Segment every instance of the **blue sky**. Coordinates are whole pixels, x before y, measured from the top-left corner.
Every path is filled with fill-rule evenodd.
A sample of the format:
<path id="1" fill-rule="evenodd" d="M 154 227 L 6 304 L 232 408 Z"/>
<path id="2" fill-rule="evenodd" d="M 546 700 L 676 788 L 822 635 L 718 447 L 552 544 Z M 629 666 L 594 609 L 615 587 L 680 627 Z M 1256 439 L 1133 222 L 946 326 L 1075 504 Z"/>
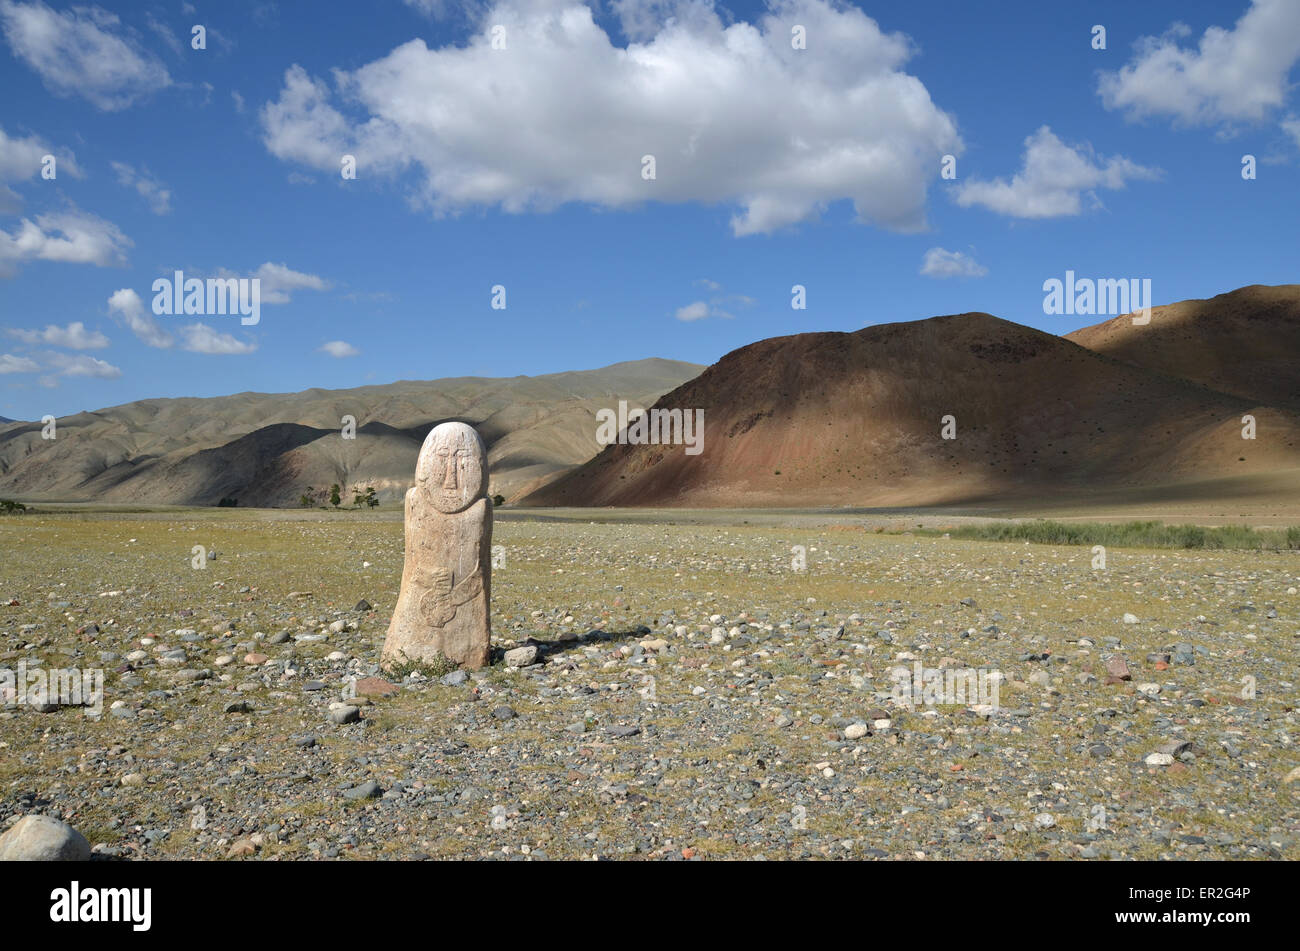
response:
<path id="1" fill-rule="evenodd" d="M 1104 318 L 1043 315 L 1043 282 L 1053 277 L 1150 278 L 1156 304 L 1220 293 L 1245 284 L 1296 282 L 1300 212 L 1300 96 L 1292 87 L 1300 54 L 1300 5 L 1293 0 L 974 4 L 961 0 L 836 4 L 815 0 L 717 5 L 697 0 L 503 0 L 499 4 L 426 0 L 78 4 L 0 1 L 0 415 L 31 420 L 147 398 L 350 386 L 443 376 L 541 374 L 656 356 L 706 363 L 763 337 L 982 310 L 1059 334 Z M 238 317 L 153 315 L 151 284 L 180 268 L 190 277 L 260 277 L 261 323 L 243 327 Z M 807 309 L 791 309 L 792 285 L 807 287 Z M 340 176 L 341 155 L 357 157 L 357 178 Z M 956 157 L 956 179 L 941 178 L 942 155 Z M 492 286 L 506 287 L 506 309 L 491 308 Z M 655 180 L 642 178 L 642 155 L 656 156 Z M 1242 179 L 1244 154 L 1256 156 L 1257 178 Z M 205 27 L 206 50 L 191 48 L 193 25 Z M 41 177 L 43 156 L 55 155 L 56 178 Z M 1106 27 L 1106 49 L 1094 49 L 1093 26 Z M 804 26 L 805 49 L 791 45 L 792 25 Z M 499 24 L 505 49 L 491 48 Z"/>

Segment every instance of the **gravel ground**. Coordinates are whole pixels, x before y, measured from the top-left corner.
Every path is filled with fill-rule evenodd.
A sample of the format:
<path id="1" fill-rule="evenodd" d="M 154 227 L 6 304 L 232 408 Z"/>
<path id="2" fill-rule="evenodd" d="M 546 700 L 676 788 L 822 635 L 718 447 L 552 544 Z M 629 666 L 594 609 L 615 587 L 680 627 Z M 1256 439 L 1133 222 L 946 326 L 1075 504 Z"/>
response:
<path id="1" fill-rule="evenodd" d="M 1294 859 L 1300 856 L 1300 775 L 1294 703 L 1300 644 L 1300 554 L 1111 550 L 1101 571 L 1089 549 L 966 541 L 827 526 L 680 524 L 667 511 L 658 523 L 498 522 L 493 598 L 497 661 L 486 671 L 418 674 L 389 684 L 376 666 L 401 571 L 401 523 L 346 512 L 286 521 L 249 512 L 29 516 L 0 518 L 0 667 L 103 669 L 103 713 L 9 701 L 0 714 L 0 830 L 31 812 L 61 817 L 83 832 L 101 858 L 388 858 L 629 859 L 807 858 Z M 889 671 L 925 668 L 981 670 L 997 684 L 997 703 L 902 703 Z M 534 645 L 536 656 L 532 666 L 507 667 L 504 651 Z M 216 555 L 193 567 L 195 544 Z"/>

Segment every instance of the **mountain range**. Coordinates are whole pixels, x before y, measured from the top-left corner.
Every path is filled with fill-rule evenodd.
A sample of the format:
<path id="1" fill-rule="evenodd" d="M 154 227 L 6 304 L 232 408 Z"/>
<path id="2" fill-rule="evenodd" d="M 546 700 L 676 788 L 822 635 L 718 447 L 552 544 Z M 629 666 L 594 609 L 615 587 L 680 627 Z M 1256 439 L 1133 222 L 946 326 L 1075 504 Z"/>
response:
<path id="1" fill-rule="evenodd" d="M 475 424 L 488 446 L 492 493 L 522 505 L 697 506 L 902 506 L 975 502 L 1128 489 L 1204 485 L 1206 492 L 1249 494 L 1260 478 L 1300 497 L 1300 285 L 1253 286 L 1210 298 L 1154 307 L 1148 324 L 1124 314 L 1061 337 L 980 312 L 765 339 L 734 350 L 709 367 L 656 358 L 536 377 L 444 379 L 285 394 L 243 393 L 225 397 L 146 400 L 58 419 L 56 439 L 43 440 L 39 422 L 0 422 L 0 496 L 20 499 L 210 505 L 232 498 L 244 506 L 293 506 L 305 493 L 319 505 L 329 486 L 373 486 L 382 500 L 398 499 L 411 483 L 420 443 L 432 425 L 454 418 Z M 622 401 L 635 408 L 704 410 L 703 451 L 691 455 L 680 445 L 597 444 L 597 413 Z M 355 418 L 355 440 L 341 433 L 345 415 Z"/>
<path id="2" fill-rule="evenodd" d="M 1300 285 L 1246 287 L 1221 296 L 1153 308 L 1148 324 L 1123 315 L 1061 337 L 978 312 L 872 326 L 850 333 L 809 333 L 763 340 L 734 351 L 660 399 L 654 408 L 702 407 L 705 417 L 703 452 L 692 455 L 670 445 L 609 445 L 590 461 L 541 487 L 524 501 L 531 505 L 836 506 L 897 506 L 978 502 L 1212 481 L 1215 492 L 1251 492 L 1252 478 L 1279 476 L 1300 494 Z M 1256 438 L 1242 436 L 1252 416 Z"/>
<path id="3" fill-rule="evenodd" d="M 352 487 L 373 486 L 381 500 L 400 498 L 412 481 L 418 450 L 428 430 L 441 421 L 460 420 L 475 425 L 488 447 L 491 492 L 514 500 L 539 482 L 591 458 L 599 450 L 592 421 L 597 410 L 624 400 L 641 407 L 704 369 L 700 365 L 649 358 L 594 370 L 508 378 L 453 378 L 422 382 L 410 381 L 340 390 L 313 389 L 293 394 L 244 393 L 214 398 L 150 399 L 57 419 L 54 440 L 43 440 L 40 423 L 20 422 L 0 427 L 0 496 L 29 500 L 208 505 L 230 498 L 245 506 L 293 506 L 305 493 L 322 504 L 332 483 L 339 484 L 348 503 Z M 344 416 L 355 419 L 355 438 L 344 438 Z"/>

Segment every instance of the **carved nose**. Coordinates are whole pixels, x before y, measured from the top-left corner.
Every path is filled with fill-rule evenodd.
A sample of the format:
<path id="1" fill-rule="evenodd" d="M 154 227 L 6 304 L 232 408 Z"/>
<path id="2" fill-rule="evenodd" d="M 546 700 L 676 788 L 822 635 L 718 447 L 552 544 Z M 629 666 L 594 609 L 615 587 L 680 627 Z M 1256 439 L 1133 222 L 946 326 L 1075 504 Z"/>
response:
<path id="1" fill-rule="evenodd" d="M 458 490 L 457 475 L 457 467 L 456 460 L 453 456 L 447 464 L 442 485 L 442 489 L 454 491 Z"/>

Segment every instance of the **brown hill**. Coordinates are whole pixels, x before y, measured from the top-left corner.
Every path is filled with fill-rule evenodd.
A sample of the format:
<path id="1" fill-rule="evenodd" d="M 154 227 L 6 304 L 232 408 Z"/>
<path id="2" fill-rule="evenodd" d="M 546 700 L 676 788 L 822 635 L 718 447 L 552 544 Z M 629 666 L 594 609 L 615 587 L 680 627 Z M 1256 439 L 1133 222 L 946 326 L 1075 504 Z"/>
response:
<path id="1" fill-rule="evenodd" d="M 1252 285 L 1205 300 L 1189 300 L 1153 308 L 1149 324 L 1134 325 L 1129 314 L 1067 334 L 1067 338 L 1085 347 L 1133 365 L 1198 382 L 1213 389 L 1261 403 L 1300 409 L 1300 285 Z"/>
<path id="2" fill-rule="evenodd" d="M 915 505 L 986 500 L 1257 474 L 1292 469 L 1300 476 L 1300 416 L 1120 362 L 1064 339 L 978 312 L 870 327 L 851 333 L 812 333 L 764 340 L 735 351 L 658 401 L 656 408 L 704 408 L 703 452 L 688 456 L 682 446 L 611 445 L 586 464 L 526 497 L 525 505 L 678 505 L 723 506 Z M 1248 412 L 1257 416 L 1258 440 L 1241 439 L 1241 417 Z M 941 418 L 955 416 L 956 439 L 941 439 Z"/>
<path id="3" fill-rule="evenodd" d="M 373 485 L 382 499 L 398 498 L 411 483 L 420 443 L 433 424 L 455 418 L 476 425 L 489 449 L 491 491 L 512 499 L 592 457 L 599 450 L 592 421 L 596 410 L 623 400 L 642 406 L 702 370 L 699 365 L 652 358 L 594 370 L 515 378 L 459 378 L 285 394 L 244 393 L 225 397 L 146 400 L 58 419 L 55 440 L 43 440 L 39 423 L 21 422 L 0 426 L 0 495 L 27 500 L 134 502 L 157 504 L 214 504 L 223 497 L 236 497 L 242 505 L 294 505 L 310 485 L 318 494 L 335 481 L 343 486 Z M 340 428 L 344 415 L 356 417 L 356 439 L 343 440 Z"/>

